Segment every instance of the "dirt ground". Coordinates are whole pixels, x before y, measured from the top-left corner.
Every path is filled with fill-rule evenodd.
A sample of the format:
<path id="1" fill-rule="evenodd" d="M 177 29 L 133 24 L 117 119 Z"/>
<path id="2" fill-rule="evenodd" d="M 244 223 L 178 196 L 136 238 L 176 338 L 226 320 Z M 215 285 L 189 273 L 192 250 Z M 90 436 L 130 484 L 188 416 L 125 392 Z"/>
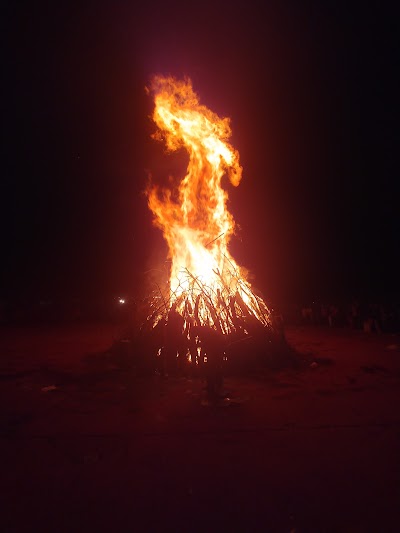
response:
<path id="1" fill-rule="evenodd" d="M 0 336 L 0 381 L 2 398 L 0 412 L 1 501 L 0 533 L 41 532 L 177 532 L 284 532 L 309 533 L 319 532 L 400 532 L 400 336 L 379 335 L 337 328 L 287 327 L 285 336 L 303 363 L 300 368 L 275 369 L 241 377 L 226 377 L 224 385 L 227 398 L 212 408 L 205 400 L 204 384 L 200 379 L 139 377 L 120 359 L 110 356 L 109 348 L 120 333 L 115 325 L 94 325 L 2 330 Z"/>

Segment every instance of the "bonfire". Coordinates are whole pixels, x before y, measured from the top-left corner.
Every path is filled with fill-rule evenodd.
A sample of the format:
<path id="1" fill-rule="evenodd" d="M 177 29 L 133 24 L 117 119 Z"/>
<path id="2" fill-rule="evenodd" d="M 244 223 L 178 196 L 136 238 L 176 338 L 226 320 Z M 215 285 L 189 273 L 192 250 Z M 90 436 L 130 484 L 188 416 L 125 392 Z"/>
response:
<path id="1" fill-rule="evenodd" d="M 172 77 L 155 76 L 148 91 L 154 98 L 153 119 L 157 129 L 153 137 L 165 145 L 167 153 L 184 149 L 188 155 L 188 163 L 185 175 L 170 180 L 168 187 L 160 187 L 152 178 L 146 192 L 149 207 L 153 215 L 154 224 L 161 230 L 168 246 L 169 278 L 165 286 L 157 285 L 150 298 L 146 322 L 150 329 L 168 322 L 171 309 L 181 317 L 185 336 L 189 339 L 196 327 L 206 327 L 211 328 L 227 338 L 242 338 L 253 336 L 256 331 L 273 332 L 273 326 L 271 312 L 261 295 L 253 289 L 246 275 L 247 271 L 238 265 L 229 250 L 229 243 L 235 232 L 235 220 L 227 208 L 228 194 L 226 187 L 229 181 L 236 188 L 242 179 L 242 169 L 239 162 L 239 154 L 229 142 L 231 131 L 229 118 L 221 118 L 201 103 L 189 79 L 178 80 Z"/>

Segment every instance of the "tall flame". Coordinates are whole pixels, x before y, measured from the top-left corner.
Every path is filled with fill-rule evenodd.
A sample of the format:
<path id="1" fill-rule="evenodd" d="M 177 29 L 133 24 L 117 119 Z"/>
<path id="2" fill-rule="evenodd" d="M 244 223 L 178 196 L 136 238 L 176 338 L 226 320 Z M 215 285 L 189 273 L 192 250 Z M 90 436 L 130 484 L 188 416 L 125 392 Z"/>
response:
<path id="1" fill-rule="evenodd" d="M 189 158 L 186 174 L 181 181 L 177 190 L 161 189 L 153 184 L 147 191 L 149 207 L 155 216 L 155 224 L 161 229 L 168 244 L 171 263 L 169 305 L 175 303 L 181 314 L 194 312 L 196 320 L 214 327 L 226 334 L 233 330 L 237 317 L 245 314 L 252 315 L 265 325 L 269 324 L 269 311 L 260 297 L 254 295 L 249 284 L 245 279 L 244 273 L 229 253 L 228 245 L 235 228 L 235 222 L 227 207 L 228 193 L 221 185 L 226 176 L 235 187 L 239 185 L 242 175 L 242 169 L 239 163 L 239 153 L 227 142 L 231 135 L 229 118 L 221 118 L 200 103 L 189 79 L 179 80 L 172 77 L 155 76 L 151 85 L 155 104 L 153 119 L 158 128 L 155 138 L 164 141 L 168 150 L 173 151 L 183 148 L 187 151 Z"/>

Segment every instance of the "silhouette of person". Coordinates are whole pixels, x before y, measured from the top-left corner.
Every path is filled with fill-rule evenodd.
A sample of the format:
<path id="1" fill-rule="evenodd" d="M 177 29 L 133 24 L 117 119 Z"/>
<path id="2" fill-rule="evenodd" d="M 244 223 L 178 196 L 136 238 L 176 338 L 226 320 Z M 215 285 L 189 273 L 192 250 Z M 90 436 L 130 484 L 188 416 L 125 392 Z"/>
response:
<path id="1" fill-rule="evenodd" d="M 207 385 L 207 391 L 209 400 L 215 402 L 218 398 L 221 392 L 223 381 L 223 374 L 222 367 L 225 344 L 224 335 L 211 327 L 204 325 L 197 329 L 201 344 L 202 351 L 206 360 L 204 365 L 205 369 L 205 374 Z"/>
<path id="2" fill-rule="evenodd" d="M 184 357 L 185 353 L 185 346 L 183 333 L 184 325 L 184 320 L 183 318 L 176 309 L 176 304 L 173 304 L 168 314 L 167 322 L 165 330 L 165 355 L 167 372 L 176 373 L 178 368 L 177 361 L 177 357 Z"/>
<path id="3" fill-rule="evenodd" d="M 191 359 L 191 375 L 193 376 L 197 375 L 197 368 L 200 363 L 198 355 L 198 338 L 197 336 L 195 323 L 194 318 L 190 316 L 186 318 L 186 325 L 184 333 L 185 342 L 187 343 L 187 347 L 189 351 Z"/>
<path id="4" fill-rule="evenodd" d="M 152 341 L 152 356 L 156 358 L 156 368 L 160 374 L 163 378 L 166 374 L 166 364 L 165 343 L 165 339 L 166 323 L 164 319 L 160 319 L 156 325 L 153 329 Z"/>

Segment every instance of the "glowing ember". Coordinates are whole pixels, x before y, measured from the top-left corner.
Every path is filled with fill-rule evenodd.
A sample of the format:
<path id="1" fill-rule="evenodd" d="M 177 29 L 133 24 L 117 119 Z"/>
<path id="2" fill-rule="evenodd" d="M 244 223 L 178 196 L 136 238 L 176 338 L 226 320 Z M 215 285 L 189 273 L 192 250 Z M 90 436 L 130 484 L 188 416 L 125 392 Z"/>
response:
<path id="1" fill-rule="evenodd" d="M 164 141 L 168 150 L 173 151 L 183 148 L 188 152 L 189 160 L 187 170 L 177 189 L 162 189 L 152 184 L 147 191 L 149 207 L 155 216 L 154 222 L 161 229 L 168 244 L 171 267 L 168 291 L 165 295 L 160 291 L 153 302 L 153 313 L 151 319 L 155 325 L 173 307 L 186 321 L 198 326 L 210 326 L 224 334 L 240 331 L 247 333 L 252 324 L 271 326 L 270 311 L 260 296 L 255 295 L 243 271 L 229 253 L 228 245 L 235 228 L 233 217 L 227 208 L 228 195 L 221 185 L 226 176 L 235 187 L 239 185 L 242 174 L 238 153 L 228 142 L 231 132 L 229 118 L 221 118 L 201 104 L 188 79 L 182 81 L 169 77 L 156 76 L 153 80 L 150 90 L 154 96 L 155 107 L 153 117 L 158 129 L 155 139 Z"/>

